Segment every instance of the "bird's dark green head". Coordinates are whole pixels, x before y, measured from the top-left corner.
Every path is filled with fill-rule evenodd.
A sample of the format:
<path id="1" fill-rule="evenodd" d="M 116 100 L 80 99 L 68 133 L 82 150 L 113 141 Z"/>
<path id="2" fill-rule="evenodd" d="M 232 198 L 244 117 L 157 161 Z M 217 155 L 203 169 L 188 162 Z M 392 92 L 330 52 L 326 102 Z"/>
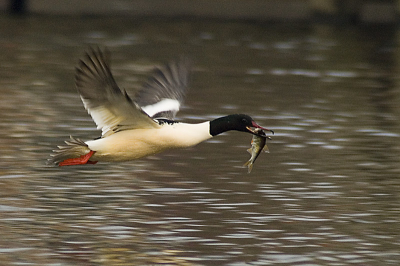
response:
<path id="1" fill-rule="evenodd" d="M 226 131 L 235 130 L 250 133 L 256 135 L 262 134 L 257 132 L 253 129 L 258 128 L 264 130 L 269 131 L 273 133 L 273 131 L 262 127 L 257 124 L 250 116 L 243 114 L 234 114 L 215 119 L 210 122 L 210 133 L 213 137 Z"/>

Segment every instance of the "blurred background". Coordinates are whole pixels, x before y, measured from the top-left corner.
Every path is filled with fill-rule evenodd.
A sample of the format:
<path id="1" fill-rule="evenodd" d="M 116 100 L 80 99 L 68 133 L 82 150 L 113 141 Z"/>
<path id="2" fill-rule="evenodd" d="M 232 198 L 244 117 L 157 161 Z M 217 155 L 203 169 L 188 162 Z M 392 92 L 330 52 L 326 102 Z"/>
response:
<path id="1" fill-rule="evenodd" d="M 0 265 L 233 265 L 400 265 L 400 115 L 398 1 L 324 0 L 152 0 L 81 1 L 41 0 L 0 1 L 0 171 Z M 183 54 L 190 56 L 194 62 L 190 87 L 185 104 L 177 116 L 179 121 L 196 123 L 233 113 L 248 113 L 261 125 L 274 130 L 275 134 L 267 144 L 270 151 L 259 156 L 250 175 L 242 165 L 251 157 L 246 151 L 250 147 L 251 135 L 237 132 L 229 132 L 189 149 L 171 151 L 137 161 L 114 164 L 109 163 L 59 168 L 44 165 L 51 151 L 71 135 L 86 140 L 97 138 L 100 133 L 83 107 L 74 85 L 74 73 L 78 61 L 90 46 L 108 47 L 112 54 L 112 70 L 118 84 L 130 93 L 141 86 L 154 67 Z"/>
<path id="2" fill-rule="evenodd" d="M 231 0 L 227 1 L 221 0 L 193 0 L 189 1 L 183 0 L 120 0 L 114 1 L 94 0 L 86 1 L 72 0 L 68 1 L 62 0 L 0 0 L 0 10 L 11 13 L 20 14 L 65 15 L 111 15 L 143 17 L 143 16 L 207 18 L 228 19 L 275 20 L 281 21 L 288 20 L 309 20 L 338 21 L 350 23 L 358 22 L 381 23 L 395 23 L 398 18 L 399 2 L 394 0 L 277 0 Z"/>

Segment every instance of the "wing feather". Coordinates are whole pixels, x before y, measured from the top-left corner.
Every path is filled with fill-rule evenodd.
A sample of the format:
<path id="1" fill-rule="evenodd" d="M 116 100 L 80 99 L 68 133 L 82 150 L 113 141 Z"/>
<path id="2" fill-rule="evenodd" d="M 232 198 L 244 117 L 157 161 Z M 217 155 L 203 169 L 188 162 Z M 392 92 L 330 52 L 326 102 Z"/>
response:
<path id="1" fill-rule="evenodd" d="M 186 57 L 183 56 L 155 69 L 153 73 L 141 89 L 135 96 L 135 100 L 150 117 L 157 118 L 162 118 L 173 119 L 183 103 L 184 98 L 186 93 L 189 81 L 190 69 L 191 61 Z"/>
<path id="2" fill-rule="evenodd" d="M 116 83 L 110 69 L 110 55 L 108 51 L 103 52 L 99 49 L 90 49 L 85 58 L 81 60 L 76 70 L 75 80 L 77 89 L 86 108 L 96 124 L 98 128 L 102 130 L 102 136 L 105 137 L 119 131 L 123 130 L 143 128 L 157 128 L 160 126 L 144 112 L 138 104 L 129 97 L 125 90 L 121 90 Z"/>

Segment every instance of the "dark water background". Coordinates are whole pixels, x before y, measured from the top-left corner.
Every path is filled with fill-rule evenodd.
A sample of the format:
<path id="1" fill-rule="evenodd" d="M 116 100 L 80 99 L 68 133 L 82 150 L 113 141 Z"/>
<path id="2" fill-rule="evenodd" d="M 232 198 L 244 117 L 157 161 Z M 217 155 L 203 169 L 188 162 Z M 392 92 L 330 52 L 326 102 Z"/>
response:
<path id="1" fill-rule="evenodd" d="M 0 265 L 7 265 L 290 265 L 400 265 L 400 122 L 397 29 L 335 26 L 307 24 L 273 24 L 206 21 L 141 21 L 107 18 L 1 17 L 0 25 Z M 182 121 L 195 123 L 232 113 L 248 113 L 261 125 L 275 130 L 276 134 L 268 144 L 271 153 L 260 155 L 251 174 L 241 167 L 249 157 L 250 135 L 233 131 L 189 149 L 172 151 L 138 161 L 114 164 L 102 163 L 80 167 L 49 168 L 43 165 L 51 150 L 71 135 L 87 140 L 100 136 L 74 89 L 74 67 L 89 45 L 107 46 L 113 53 L 112 66 L 117 82 L 129 91 L 139 87 L 153 66 L 184 53 L 191 56 L 196 64 L 185 108 L 177 115 Z"/>

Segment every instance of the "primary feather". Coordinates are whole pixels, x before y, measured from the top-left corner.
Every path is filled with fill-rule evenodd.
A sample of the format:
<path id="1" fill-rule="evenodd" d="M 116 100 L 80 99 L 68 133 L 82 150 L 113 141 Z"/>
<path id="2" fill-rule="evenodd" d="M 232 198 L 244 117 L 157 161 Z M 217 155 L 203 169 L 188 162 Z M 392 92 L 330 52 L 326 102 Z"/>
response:
<path id="1" fill-rule="evenodd" d="M 83 60 L 80 61 L 79 66 L 76 70 L 76 86 L 86 109 L 92 117 L 98 128 L 102 130 L 102 138 L 123 130 L 141 128 L 157 128 L 158 124 L 145 113 L 138 104 L 129 97 L 125 90 L 121 90 L 116 83 L 110 70 L 109 61 L 109 52 L 102 53 L 100 50 L 91 49 Z"/>
<path id="2" fill-rule="evenodd" d="M 157 68 L 150 77 L 139 92 L 135 96 L 135 100 L 150 117 L 155 118 L 160 118 L 173 119 L 183 103 L 186 92 L 188 86 L 190 70 L 190 62 L 188 58 L 183 56 L 177 59 Z"/>

